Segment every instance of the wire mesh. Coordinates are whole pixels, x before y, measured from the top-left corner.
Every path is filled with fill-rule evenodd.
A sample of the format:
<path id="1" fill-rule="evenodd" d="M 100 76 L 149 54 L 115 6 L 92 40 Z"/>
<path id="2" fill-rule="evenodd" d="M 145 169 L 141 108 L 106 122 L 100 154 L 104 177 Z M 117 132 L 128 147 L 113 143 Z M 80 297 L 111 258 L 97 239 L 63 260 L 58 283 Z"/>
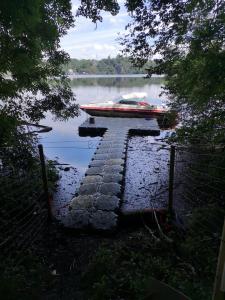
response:
<path id="1" fill-rule="evenodd" d="M 185 261 L 199 277 L 204 277 L 205 280 L 209 279 L 208 286 L 213 286 L 213 278 L 215 278 L 219 249 L 222 239 L 221 235 L 223 226 L 225 211 L 225 162 L 224 147 L 216 147 L 202 144 L 193 146 L 189 145 L 175 145 L 174 181 L 173 184 L 173 208 L 175 217 L 176 233 L 180 231 L 181 239 L 179 239 L 179 253 Z M 142 144 L 141 142 L 135 144 L 131 141 L 128 147 L 128 164 L 126 170 L 127 175 L 133 174 L 133 177 L 126 179 L 128 198 L 134 198 L 135 203 L 143 203 L 143 196 L 148 200 L 143 204 L 148 206 L 153 212 L 155 223 L 159 236 L 174 236 L 168 233 L 168 228 L 159 223 L 157 212 L 158 208 L 168 206 L 169 194 L 169 172 L 171 165 L 169 151 L 171 145 L 164 143 L 156 145 L 150 141 Z M 137 191 L 136 195 L 134 194 L 135 188 L 140 186 L 139 182 L 142 176 L 142 189 Z M 131 163 L 133 167 L 132 172 L 129 168 Z M 145 195 L 141 192 L 145 190 Z M 140 164 L 141 168 L 137 165 Z"/>
<path id="2" fill-rule="evenodd" d="M 224 183 L 225 177 L 225 164 L 224 147 L 204 144 L 198 145 L 181 145 L 175 144 L 176 151 L 175 156 L 174 171 L 173 194 L 173 207 L 175 214 L 187 228 L 187 223 L 194 210 L 212 205 L 223 208 L 225 203 L 225 187 Z M 133 205 L 139 209 L 144 208 L 150 208 L 154 210 L 168 207 L 169 194 L 170 147 L 168 143 L 161 141 L 156 142 L 155 139 L 148 139 L 135 137 L 129 143 L 127 157 L 124 207 L 129 209 Z M 204 220 L 203 227 L 207 227 L 206 220 Z M 214 218 L 212 210 L 212 216 L 210 219 Z M 132 203 L 130 207 L 128 202 Z"/>
<path id="3" fill-rule="evenodd" d="M 30 247 L 37 239 L 46 226 L 47 218 L 47 204 L 46 197 L 43 192 L 43 187 L 39 157 L 38 152 L 21 149 L 19 147 L 7 148 L 2 147 L 0 150 L 0 252 L 2 257 L 7 258 L 13 258 L 16 264 L 23 255 L 23 251 Z"/>
<path id="4" fill-rule="evenodd" d="M 180 178 L 182 182 L 183 186 L 183 195 L 189 200 L 189 204 L 193 207 L 199 207 L 206 204 L 215 203 L 222 206 L 224 205 L 225 197 L 225 187 L 224 183 L 225 177 L 225 159 L 224 152 L 222 148 L 217 150 L 213 149 L 210 151 L 201 146 L 197 149 L 185 149 L 177 147 L 176 155 L 177 159 L 182 159 L 180 166 L 176 164 L 175 168 L 176 172 L 176 178 Z"/>
<path id="5" fill-rule="evenodd" d="M 174 190 L 174 208 L 176 213 L 181 219 L 188 237 L 186 241 L 186 248 L 190 256 L 189 263 L 197 270 L 203 274 L 205 278 L 214 278 L 215 275 L 220 243 L 222 239 L 221 235 L 223 226 L 225 211 L 225 187 L 224 183 L 225 179 L 225 160 L 223 147 L 208 147 L 208 145 L 198 145 L 185 147 L 177 145 L 176 148 L 175 173 Z M 214 285 L 211 281 L 209 285 Z"/>

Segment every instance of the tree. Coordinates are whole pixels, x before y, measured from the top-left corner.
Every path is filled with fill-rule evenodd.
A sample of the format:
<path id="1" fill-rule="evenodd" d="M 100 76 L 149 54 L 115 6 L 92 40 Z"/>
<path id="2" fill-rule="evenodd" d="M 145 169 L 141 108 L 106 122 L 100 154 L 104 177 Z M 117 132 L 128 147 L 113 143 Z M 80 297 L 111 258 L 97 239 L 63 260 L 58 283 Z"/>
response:
<path id="1" fill-rule="evenodd" d="M 125 5 L 132 20 L 126 27 L 127 33 L 121 42 L 124 47 L 123 52 L 136 66 L 142 66 L 153 57 L 155 63 L 149 70 L 149 76 L 153 73 L 161 74 L 165 74 L 167 82 L 165 90 L 172 101 L 171 103 L 173 107 L 180 111 L 184 109 L 183 120 L 193 133 L 193 128 L 199 128 L 201 133 L 203 127 L 214 136 L 218 136 L 218 130 L 224 122 L 225 116 L 224 104 L 225 98 L 225 2 L 222 0 L 152 0 L 126 0 Z M 102 1 L 81 1 L 87 5 L 83 6 L 82 15 L 93 17 L 93 21 L 100 20 L 98 8 L 103 8 L 97 5 Z M 110 5 L 116 7 L 115 0 L 107 1 L 107 8 L 110 9 Z"/>
<path id="2" fill-rule="evenodd" d="M 2 0 L 0 4 L 0 97 L 1 101 L 0 106 L 1 111 L 5 114 L 12 115 L 18 119 L 28 119 L 37 121 L 44 117 L 44 112 L 49 111 L 60 118 L 75 117 L 78 113 L 78 107 L 75 103 L 75 99 L 70 87 L 69 83 L 63 71 L 63 65 L 69 62 L 69 57 L 64 51 L 60 50 L 60 39 L 74 23 L 71 7 L 71 0 L 9 0 Z M 99 16 L 101 11 L 108 11 L 115 15 L 119 10 L 119 6 L 116 1 L 82 0 L 76 16 L 84 16 L 92 19 L 93 22 L 101 21 L 103 17 Z"/>
<path id="3" fill-rule="evenodd" d="M 116 56 L 118 57 L 98 60 L 88 59 L 80 59 L 82 60 L 75 59 L 71 59 L 69 63 L 66 65 L 64 65 L 64 70 L 68 73 L 70 69 L 80 74 L 84 73 L 91 74 L 127 74 L 142 73 L 142 74 L 146 73 L 146 69 L 147 65 L 145 65 L 141 68 L 138 68 L 133 65 L 128 58 L 123 57 L 119 55 Z M 150 63 L 152 62 L 148 62 L 148 66 Z"/>
<path id="4" fill-rule="evenodd" d="M 195 132 L 203 134 L 207 132 L 208 138 L 214 139 L 219 137 L 220 141 L 224 140 L 218 130 L 224 122 L 225 116 L 224 104 L 225 98 L 225 2 L 221 0 L 189 0 L 185 1 L 179 0 L 154 0 L 150 1 L 142 0 L 132 1 L 126 0 L 126 6 L 131 15 L 133 20 L 127 27 L 128 32 L 122 41 L 124 48 L 124 53 L 129 56 L 136 65 L 142 65 L 151 57 L 155 57 L 155 66 L 149 69 L 149 74 L 156 73 L 166 75 L 166 92 L 172 101 L 171 105 L 179 111 L 183 111 L 183 125 L 186 125 L 186 134 L 189 127 L 192 135 Z"/>
<path id="5" fill-rule="evenodd" d="M 0 3 L 0 96 L 1 102 L 0 107 L 3 112 L 15 116 L 19 119 L 27 118 L 36 121 L 42 118 L 45 112 L 49 110 L 57 116 L 65 118 L 78 115 L 77 106 L 68 82 L 62 71 L 62 65 L 68 61 L 68 55 L 64 52 L 60 50 L 60 39 L 67 31 L 72 26 L 74 21 L 71 12 L 71 0 L 9 0 L 11 1 L 2 0 Z"/>
<path id="6" fill-rule="evenodd" d="M 181 111 L 185 107 L 184 120 L 188 120 L 190 126 L 198 126 L 199 122 L 211 119 L 210 128 L 214 128 L 223 122 L 224 118 L 225 80 L 225 4 L 223 0 L 150 0 L 125 0 L 125 7 L 133 20 L 127 26 L 127 33 L 121 42 L 124 47 L 123 53 L 137 66 L 142 66 L 153 57 L 155 62 L 149 70 L 149 74 L 155 73 L 167 75 L 166 93 L 173 99 L 172 106 Z M 59 40 L 73 24 L 73 19 L 70 0 L 33 0 L 10 1 L 2 0 L 0 6 L 0 97 L 4 102 L 3 108 L 11 111 L 21 109 L 24 115 L 36 120 L 42 118 L 44 110 L 49 110 L 61 117 L 67 117 L 76 115 L 77 107 L 68 83 L 64 75 L 50 84 L 47 78 L 57 78 L 62 74 L 61 65 L 68 62 L 68 57 L 63 51 L 59 50 Z M 118 13 L 120 8 L 117 0 L 81 0 L 76 17 L 82 16 L 90 19 L 95 23 L 102 21 L 101 11 L 107 11 L 114 15 Z M 187 117 L 187 112 L 192 116 L 191 121 Z M 6 78 L 7 72 L 12 78 Z"/>

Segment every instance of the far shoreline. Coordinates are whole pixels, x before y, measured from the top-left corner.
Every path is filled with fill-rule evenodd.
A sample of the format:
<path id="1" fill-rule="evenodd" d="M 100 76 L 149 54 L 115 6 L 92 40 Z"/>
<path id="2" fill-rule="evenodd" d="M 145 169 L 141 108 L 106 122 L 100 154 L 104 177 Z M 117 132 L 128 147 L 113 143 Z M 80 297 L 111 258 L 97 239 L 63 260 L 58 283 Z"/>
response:
<path id="1" fill-rule="evenodd" d="M 147 74 L 67 74 L 67 76 L 71 79 L 89 78 L 146 78 Z M 151 78 L 162 78 L 165 76 L 163 75 L 159 75 L 153 74 Z"/>

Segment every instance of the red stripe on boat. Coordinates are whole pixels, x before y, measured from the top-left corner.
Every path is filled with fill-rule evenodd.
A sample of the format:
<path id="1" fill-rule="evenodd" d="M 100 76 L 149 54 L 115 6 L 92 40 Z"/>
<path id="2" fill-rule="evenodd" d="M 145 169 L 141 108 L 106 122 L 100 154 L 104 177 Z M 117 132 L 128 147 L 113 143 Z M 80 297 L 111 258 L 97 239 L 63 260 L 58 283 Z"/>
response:
<path id="1" fill-rule="evenodd" d="M 135 112 L 152 113 L 161 113 L 166 112 L 166 111 L 158 109 L 147 109 L 149 110 L 143 109 L 136 109 L 128 108 L 130 109 L 124 108 L 109 108 L 103 107 L 105 108 L 96 107 L 92 107 L 80 106 L 81 109 L 87 110 L 91 110 L 106 111 L 120 111 L 131 112 Z"/>

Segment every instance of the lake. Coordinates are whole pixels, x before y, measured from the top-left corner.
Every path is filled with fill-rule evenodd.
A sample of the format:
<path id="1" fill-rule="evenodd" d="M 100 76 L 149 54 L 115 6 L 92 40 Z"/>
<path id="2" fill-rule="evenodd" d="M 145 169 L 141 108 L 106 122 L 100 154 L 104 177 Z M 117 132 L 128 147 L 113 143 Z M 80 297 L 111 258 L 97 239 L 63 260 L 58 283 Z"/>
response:
<path id="1" fill-rule="evenodd" d="M 48 114 L 41 124 L 50 126 L 54 129 L 50 132 L 41 134 L 40 141 L 43 145 L 45 154 L 48 159 L 56 160 L 62 164 L 59 168 L 61 179 L 58 183 L 57 191 L 54 197 L 54 213 L 60 219 L 66 214 L 68 204 L 75 193 L 93 155 L 100 138 L 80 137 L 78 133 L 78 127 L 85 121 L 88 115 L 81 111 L 79 117 L 65 121 L 54 120 L 51 115 Z M 153 194 L 156 195 L 161 188 L 157 185 L 165 186 L 165 181 L 167 180 L 167 168 L 163 171 L 159 164 L 159 155 L 162 155 L 164 160 L 168 160 L 168 151 L 157 148 L 157 141 L 167 134 L 169 134 L 169 131 L 163 131 L 160 137 L 132 137 L 129 142 L 128 147 L 128 153 L 126 179 L 126 184 L 123 209 L 128 210 L 132 208 L 136 209 L 145 207 L 149 207 L 149 199 Z M 148 96 L 147 99 L 150 103 L 157 104 L 166 103 L 166 96 L 160 96 L 162 89 L 162 78 L 145 79 L 135 75 L 128 77 L 115 77 L 93 78 L 82 76 L 82 78 L 71 79 L 71 85 L 78 104 L 85 104 L 91 102 L 100 102 L 109 100 L 113 100 L 124 94 L 135 92 L 146 92 Z M 157 171 L 160 168 L 166 175 L 160 175 L 160 180 Z M 158 198 L 154 205 L 161 206 Z M 142 187 L 148 184 L 148 191 Z M 162 196 L 160 201 L 163 202 L 165 197 Z M 164 167 L 168 165 L 165 162 Z M 150 205 L 153 206 L 153 200 Z M 150 190 L 149 186 L 153 186 Z M 151 147 L 155 142 L 155 145 Z"/>

